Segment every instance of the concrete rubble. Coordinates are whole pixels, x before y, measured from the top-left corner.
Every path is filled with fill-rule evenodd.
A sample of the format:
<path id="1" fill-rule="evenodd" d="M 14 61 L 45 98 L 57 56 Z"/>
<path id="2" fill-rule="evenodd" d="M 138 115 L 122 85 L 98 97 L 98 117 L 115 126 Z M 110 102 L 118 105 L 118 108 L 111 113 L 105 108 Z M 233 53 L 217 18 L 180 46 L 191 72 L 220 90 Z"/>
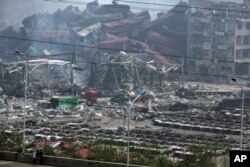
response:
<path id="1" fill-rule="evenodd" d="M 238 100 L 229 96 L 222 96 L 218 93 L 207 96 L 196 95 L 197 99 L 189 99 L 189 96 L 181 98 L 174 93 L 175 87 L 169 86 L 167 92 L 163 95 L 154 89 L 154 96 L 145 99 L 141 98 L 135 104 L 130 113 L 131 142 L 139 144 L 145 142 L 157 144 L 159 148 L 143 148 L 162 154 L 168 151 L 172 152 L 174 157 L 178 155 L 179 151 L 188 152 L 188 148 L 193 145 L 198 144 L 202 146 L 211 145 L 218 143 L 223 144 L 217 150 L 223 149 L 227 144 L 231 148 L 237 148 L 240 134 L 240 109 L 220 109 L 221 102 L 225 99 Z M 38 147 L 43 147 L 48 144 L 57 150 L 61 154 L 64 149 L 70 145 L 77 151 L 81 152 L 82 157 L 87 158 L 90 154 L 88 148 L 88 141 L 100 138 L 104 140 L 110 140 L 125 144 L 127 141 L 127 118 L 128 104 L 126 101 L 121 103 L 120 101 L 112 102 L 112 97 L 97 97 L 97 101 L 88 106 L 86 97 L 62 96 L 54 96 L 49 100 L 45 100 L 28 98 L 28 103 L 26 109 L 26 123 L 27 145 L 35 141 Z M 9 133 L 16 131 L 23 132 L 23 99 L 18 97 L 1 95 L 1 123 Z M 246 114 L 244 127 L 246 131 L 250 129 L 249 115 Z M 77 148 L 75 142 L 72 143 L 72 139 L 76 139 L 80 144 Z M 195 86 L 194 91 L 202 91 Z M 237 87 L 232 94 L 237 95 Z M 178 149 L 172 149 L 173 146 L 178 146 Z M 248 147 L 246 142 L 243 147 Z M 140 149 L 137 146 L 135 150 Z M 115 97 L 119 99 L 121 96 Z M 159 95 L 161 99 L 157 98 Z"/>
<path id="2" fill-rule="evenodd" d="M 141 97 L 135 104 L 131 111 L 131 143 L 141 143 L 145 142 L 157 144 L 159 148 L 135 148 L 133 149 L 150 149 L 160 154 L 170 151 L 173 155 L 187 153 L 190 146 L 198 144 L 203 146 L 221 143 L 216 149 L 222 149 L 226 147 L 237 148 L 239 144 L 240 126 L 240 111 L 234 107 L 240 108 L 240 90 L 235 86 L 229 86 L 187 82 L 181 86 L 179 82 L 165 80 L 171 70 L 180 75 L 181 56 L 187 51 L 185 45 L 187 38 L 186 25 L 186 3 L 180 1 L 179 8 L 177 6 L 165 13 L 160 13 L 156 19 L 151 21 L 148 11 L 144 11 L 137 13 L 132 12 L 128 5 L 119 5 L 119 8 L 112 5 L 99 6 L 98 3 L 90 3 L 84 11 L 80 11 L 77 7 L 70 6 L 51 14 L 37 14 L 24 19 L 22 27 L 18 33 L 10 27 L 0 33 L 6 35 L 13 34 L 17 37 L 51 42 L 51 44 L 32 41 L 24 42 L 20 40 L 15 41 L 1 38 L 0 50 L 10 54 L 9 58 L 5 56 L 1 57 L 0 88 L 0 123 L 9 134 L 15 131 L 22 133 L 24 109 L 26 113 L 26 144 L 34 143 L 39 147 L 50 145 L 63 155 L 63 150 L 73 148 L 84 158 L 89 157 L 88 142 L 101 136 L 104 140 L 112 140 L 122 143 L 127 143 L 127 119 L 130 102 L 138 95 L 138 89 L 143 87 L 147 91 L 147 95 Z M 25 63 L 24 58 L 11 52 L 13 48 L 29 55 L 28 74 L 27 106 L 24 106 L 24 79 Z M 250 130 L 249 112 L 244 118 L 244 128 L 246 132 Z M 249 99 L 246 97 L 245 110 L 249 109 Z M 54 43 L 78 44 L 78 46 L 68 45 L 58 45 Z M 244 141 L 244 149 L 250 146 Z M 170 59 L 164 55 L 173 55 Z M 78 142 L 70 142 L 74 138 Z M 174 24 L 176 31 L 172 31 Z"/>

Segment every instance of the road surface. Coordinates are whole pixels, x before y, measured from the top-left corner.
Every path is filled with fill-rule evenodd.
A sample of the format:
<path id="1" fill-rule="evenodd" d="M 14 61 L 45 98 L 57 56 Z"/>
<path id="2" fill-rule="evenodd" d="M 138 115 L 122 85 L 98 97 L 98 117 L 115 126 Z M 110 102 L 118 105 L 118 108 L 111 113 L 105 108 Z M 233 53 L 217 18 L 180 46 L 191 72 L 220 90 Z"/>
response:
<path id="1" fill-rule="evenodd" d="M 33 166 L 39 167 L 37 166 L 46 167 L 52 167 L 54 166 L 42 165 L 37 165 L 33 164 L 29 163 L 31 164 L 27 163 L 23 163 L 11 161 L 4 161 L 0 160 L 0 167 L 35 167 Z"/>

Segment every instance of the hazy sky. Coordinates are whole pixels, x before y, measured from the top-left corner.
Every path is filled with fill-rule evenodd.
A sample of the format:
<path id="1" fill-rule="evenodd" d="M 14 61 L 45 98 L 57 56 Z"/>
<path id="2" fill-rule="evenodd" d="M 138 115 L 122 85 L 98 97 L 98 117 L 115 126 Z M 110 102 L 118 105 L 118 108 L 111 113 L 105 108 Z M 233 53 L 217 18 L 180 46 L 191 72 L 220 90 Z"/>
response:
<path id="1" fill-rule="evenodd" d="M 0 0 L 0 29 L 7 25 L 11 25 L 20 26 L 21 24 L 22 19 L 35 13 L 48 12 L 53 12 L 60 8 L 62 9 L 71 4 L 67 3 L 47 2 L 43 0 Z M 146 2 L 170 4 L 173 5 L 180 1 L 178 0 L 147 0 L 149 1 L 141 0 L 128 0 L 131 1 Z M 108 4 L 112 3 L 112 0 L 99 0 L 100 5 L 101 4 Z M 133 8 L 133 7 L 138 8 L 144 8 L 145 6 L 146 5 L 135 4 L 131 4 L 133 11 Z M 94 0 L 68 0 L 70 1 L 87 3 L 92 1 Z M 155 6 L 148 6 L 148 8 L 165 9 L 167 9 L 167 7 Z M 78 6 L 82 9 L 86 8 L 84 4 L 72 4 Z M 134 9 L 135 10 L 141 10 L 139 9 Z"/>
<path id="2" fill-rule="evenodd" d="M 49 2 L 46 2 L 46 0 L 0 0 L 0 29 L 4 28 L 8 25 L 13 25 L 16 27 L 20 27 L 21 23 L 23 19 L 24 18 L 31 15 L 35 13 L 48 12 L 53 12 L 60 8 L 62 9 L 71 4 L 67 3 Z M 142 10 L 144 8 L 148 8 L 152 17 L 154 18 L 158 12 L 167 10 L 172 7 L 170 7 L 155 5 L 150 5 L 146 6 L 143 4 L 136 4 L 132 3 L 131 6 L 131 10 L 138 11 L 138 10 Z M 174 5 L 181 1 L 179 0 L 129 0 L 127 1 L 147 2 L 154 3 L 158 3 L 170 5 Z M 108 4 L 112 3 L 112 0 L 99 0 L 100 5 L 101 4 Z M 94 0 L 67 0 L 69 1 L 78 2 L 82 2 L 87 3 L 92 1 Z M 82 9 L 84 9 L 86 5 L 82 4 L 74 4 L 74 5 L 78 6 Z M 236 1 L 238 2 L 242 0 L 224 0 L 227 1 Z M 182 1 L 186 1 L 188 0 L 184 0 Z M 220 0 L 216 0 L 214 1 L 218 1 Z"/>

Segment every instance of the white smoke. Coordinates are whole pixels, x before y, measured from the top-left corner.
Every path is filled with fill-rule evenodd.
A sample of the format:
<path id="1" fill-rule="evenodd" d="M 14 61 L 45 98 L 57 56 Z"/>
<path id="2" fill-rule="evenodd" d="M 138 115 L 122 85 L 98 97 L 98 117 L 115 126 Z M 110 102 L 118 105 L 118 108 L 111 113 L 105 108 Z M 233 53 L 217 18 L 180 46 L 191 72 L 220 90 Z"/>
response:
<path id="1" fill-rule="evenodd" d="M 22 20 L 28 16 L 39 13 L 46 13 L 44 12 L 52 13 L 59 9 L 63 9 L 67 6 L 71 5 L 70 3 L 64 3 L 52 2 L 41 0 L 0 0 L 0 30 L 5 28 L 10 25 L 17 29 L 22 25 Z M 72 4 L 72 5 L 77 6 L 81 9 L 83 9 L 87 6 L 84 4 Z M 73 0 L 71 1 L 78 2 L 82 2 L 87 3 L 92 1 L 94 0 Z M 99 0 L 100 2 L 98 3 L 111 3 L 112 0 Z"/>
<path id="2" fill-rule="evenodd" d="M 68 3 L 65 3 L 51 2 L 43 0 L 0 0 L 0 30 L 5 28 L 11 24 L 14 28 L 18 29 L 21 25 L 22 20 L 26 17 L 32 15 L 36 13 L 42 13 L 47 12 L 52 13 L 59 9 L 57 8 L 63 9 L 67 6 L 72 4 Z M 143 9 L 144 8 L 149 10 L 152 18 L 155 18 L 157 13 L 161 11 L 167 10 L 173 7 L 170 5 L 174 5 L 181 1 L 183 1 L 187 2 L 189 0 L 136 0 L 136 2 L 147 2 L 151 3 L 166 4 L 171 6 L 167 7 L 169 6 L 151 5 L 140 4 L 128 3 L 120 3 L 122 4 L 126 4 L 131 5 L 131 10 L 135 11 L 139 11 Z M 111 4 L 113 0 L 99 0 L 97 1 L 101 4 Z M 225 1 L 236 2 L 240 3 L 244 0 L 215 0 L 214 1 Z M 82 2 L 87 3 L 92 1 L 94 0 L 71 0 L 74 2 Z M 77 6 L 82 10 L 84 9 L 86 5 L 82 4 L 74 4 L 72 5 Z M 155 11 L 150 10 L 151 9 L 155 9 L 157 10 Z M 202 1 L 208 1 L 208 0 L 204 0 Z M 140 8 L 141 9 L 136 9 L 136 8 Z M 132 1 L 134 0 L 130 0 L 128 1 Z M 158 8 L 159 11 L 157 11 Z"/>
<path id="3" fill-rule="evenodd" d="M 5 28 L 10 25 L 17 29 L 21 26 L 22 21 L 25 17 L 30 16 L 37 13 L 46 13 L 44 12 L 52 13 L 59 9 L 63 9 L 67 6 L 71 5 L 70 3 L 61 3 L 42 0 L 0 0 L 0 30 Z M 133 6 L 141 8 L 156 8 L 166 9 L 166 7 L 163 7 L 163 8 L 158 5 L 149 5 L 145 7 L 145 5 L 138 4 L 120 3 L 122 4 L 126 4 L 131 5 L 134 11 Z M 72 2 L 84 2 L 83 4 L 72 4 L 72 5 L 77 6 L 82 10 L 87 6 L 84 3 L 88 3 L 94 0 L 72 0 Z M 157 3 L 172 4 L 176 4 L 180 0 L 158 0 Z M 111 4 L 113 0 L 99 0 L 98 2 L 101 4 Z M 145 2 L 156 3 L 156 1 L 150 0 L 151 1 L 137 0 L 135 1 L 141 2 Z M 155 11 L 150 13 L 154 15 Z M 132 1 L 134 0 L 130 0 L 128 1 Z"/>

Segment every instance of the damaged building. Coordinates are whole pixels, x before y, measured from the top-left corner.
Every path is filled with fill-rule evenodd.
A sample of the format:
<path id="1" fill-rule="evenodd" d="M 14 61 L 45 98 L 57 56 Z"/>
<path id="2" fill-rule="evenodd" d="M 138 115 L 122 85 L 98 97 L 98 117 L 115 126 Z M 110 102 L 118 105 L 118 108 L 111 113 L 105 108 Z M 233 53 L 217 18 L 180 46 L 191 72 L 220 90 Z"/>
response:
<path id="1" fill-rule="evenodd" d="M 234 12 L 231 10 L 243 11 L 249 8 L 249 2 L 246 0 L 243 3 L 190 0 L 187 2 L 181 2 L 168 11 L 159 12 L 156 18 L 152 19 L 148 10 L 144 10 L 139 12 L 134 12 L 129 5 L 115 3 L 115 4 L 102 5 L 94 1 L 87 4 L 86 9 L 82 11 L 77 7 L 69 6 L 64 9 L 60 9 L 53 13 L 45 13 L 35 14 L 26 18 L 22 22 L 23 26 L 16 32 L 11 26 L 0 32 L 1 36 L 14 36 L 19 39 L 1 38 L 0 51 L 10 54 L 17 50 L 29 55 L 40 57 L 62 54 L 61 56 L 56 56 L 56 58 L 68 61 L 72 61 L 71 57 L 66 55 L 74 52 L 76 55 L 75 64 L 83 68 L 85 72 L 82 80 L 88 80 L 89 85 L 96 87 L 101 87 L 106 84 L 109 80 L 116 85 L 109 85 L 109 89 L 120 87 L 117 83 L 126 82 L 120 80 L 121 73 L 125 68 L 130 69 L 126 81 L 141 84 L 137 82 L 148 83 L 147 77 L 151 79 L 151 85 L 156 84 L 161 85 L 166 79 L 171 80 L 183 81 L 184 75 L 186 81 L 206 81 L 213 82 L 219 79 L 224 82 L 228 82 L 223 76 L 234 76 L 249 77 L 250 73 L 249 62 L 248 58 L 249 52 L 249 26 L 250 22 L 247 18 L 249 14 L 246 12 Z M 134 59 L 134 64 L 140 68 L 123 67 L 128 65 L 118 61 L 121 57 L 120 51 L 124 51 L 126 55 L 137 57 L 138 61 Z M 5 56 L 1 55 L 2 62 L 20 61 L 21 57 L 16 55 Z M 144 61 L 148 67 L 141 67 L 140 60 Z M 115 74 L 107 75 L 115 68 Z M 190 8 L 187 6 L 196 6 L 199 8 Z M 125 54 L 121 61 L 125 61 Z M 213 7 L 217 10 L 208 10 Z M 21 39 L 33 39 L 31 40 L 19 40 Z M 150 70 L 148 66 L 152 66 Z"/>
<path id="2" fill-rule="evenodd" d="M 168 71 L 174 71 L 172 78 L 178 77 L 178 70 L 182 63 L 183 58 L 186 54 L 187 26 L 187 18 L 185 14 L 187 10 L 187 3 L 181 2 L 167 12 L 159 13 L 157 19 L 151 20 L 149 12 L 146 10 L 136 13 L 131 11 L 130 6 L 120 4 L 100 5 L 96 2 L 92 2 L 87 5 L 85 10 L 81 11 L 78 7 L 70 6 L 51 14 L 47 13 L 35 14 L 26 18 L 22 21 L 23 27 L 18 31 L 14 31 L 11 26 L 1 32 L 1 36 L 8 36 L 1 38 L 1 42 L 0 51 L 9 55 L 8 57 L 4 54 L 0 56 L 3 63 L 7 62 L 20 61 L 24 59 L 21 55 L 13 54 L 13 51 L 18 50 L 24 53 L 34 60 L 36 59 L 51 58 L 71 62 L 82 68 L 84 72 L 79 77 L 91 86 L 110 90 L 122 87 L 122 84 L 129 82 L 139 85 L 143 83 L 152 85 L 157 84 L 161 85 L 168 75 Z M 12 39 L 13 33 L 16 38 Z M 73 84 L 79 84 L 75 81 Z"/>
<path id="3" fill-rule="evenodd" d="M 31 97 L 36 98 L 46 98 L 51 96 L 56 93 L 71 94 L 77 91 L 73 83 L 78 81 L 79 76 L 77 76 L 82 69 L 76 65 L 71 62 L 61 60 L 41 59 L 36 59 L 34 60 L 29 60 L 29 66 L 27 70 L 28 76 L 28 90 L 27 94 Z M 20 61 L 18 62 L 1 64 L 1 77 L 3 93 L 9 95 L 23 97 L 24 86 L 25 80 L 24 81 L 25 69 L 25 61 Z"/>
<path id="4" fill-rule="evenodd" d="M 197 79 L 212 81 L 218 80 L 218 76 L 222 76 L 219 81 L 228 82 L 223 76 L 234 76 L 249 77 L 249 63 L 248 59 L 249 53 L 249 21 L 247 18 L 249 17 L 249 13 L 243 11 L 248 11 L 249 5 L 246 0 L 244 3 L 207 1 L 189 0 L 189 6 L 198 6 L 198 8 L 193 8 L 189 10 L 188 34 L 188 48 L 187 59 L 185 63 L 186 72 L 191 72 L 211 75 L 211 77 L 197 76 Z"/>
<path id="5" fill-rule="evenodd" d="M 124 146 L 128 141 L 141 144 L 147 142 L 151 144 L 147 150 L 160 146 L 159 156 L 175 152 L 171 148 L 179 147 L 186 151 L 191 146 L 196 145 L 215 150 L 238 148 L 242 125 L 240 120 L 244 121 L 244 130 L 250 132 L 250 113 L 245 112 L 242 120 L 240 116 L 242 109 L 247 111 L 250 107 L 249 90 L 244 84 L 239 86 L 242 82 L 231 84 L 219 84 L 200 82 L 196 81 L 226 81 L 222 76 L 232 76 L 236 75 L 248 77 L 248 48 L 249 26 L 247 16 L 240 15 L 232 16 L 227 12 L 231 9 L 241 8 L 242 4 L 235 3 L 194 0 L 188 2 L 181 2 L 167 11 L 160 12 L 155 19 L 151 18 L 148 10 L 134 12 L 131 6 L 122 4 L 101 5 L 96 1 L 87 4 L 85 9 L 81 11 L 79 7 L 70 6 L 52 13 L 40 13 L 24 18 L 22 22 L 23 26 L 17 31 L 10 27 L 0 32 L 0 111 L 1 115 L 0 122 L 8 131 L 17 131 L 21 133 L 26 118 L 27 135 L 26 140 L 39 147 L 48 144 L 57 150 L 60 156 L 67 152 L 66 146 L 68 141 L 78 141 L 70 144 L 75 153 L 92 147 L 89 141 L 102 138 L 106 141 L 115 141 L 114 145 L 123 155 L 127 150 Z M 220 8 L 224 10 L 207 10 L 202 8 L 203 5 L 210 8 Z M 248 149 L 247 139 L 243 139 L 243 148 Z M 131 143 L 131 152 L 136 152 Z M 190 6 L 201 6 L 201 8 L 190 8 Z M 128 139 L 129 128 L 131 128 L 131 135 Z M 83 159 L 90 155 L 82 155 Z M 27 146 L 27 150 L 32 148 Z"/>

